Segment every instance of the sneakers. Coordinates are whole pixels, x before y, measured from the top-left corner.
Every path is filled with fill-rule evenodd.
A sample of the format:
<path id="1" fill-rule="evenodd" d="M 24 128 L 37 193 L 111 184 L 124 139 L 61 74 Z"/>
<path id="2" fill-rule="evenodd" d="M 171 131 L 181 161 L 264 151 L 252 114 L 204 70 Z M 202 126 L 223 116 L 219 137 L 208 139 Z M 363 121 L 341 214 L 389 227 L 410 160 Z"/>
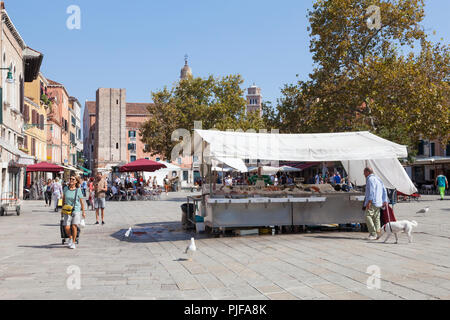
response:
<path id="1" fill-rule="evenodd" d="M 98 221 L 94 224 L 98 225 L 100 223 Z"/>
<path id="2" fill-rule="evenodd" d="M 106 224 L 104 223 L 106 222 L 102 221 L 102 225 Z"/>
<path id="3" fill-rule="evenodd" d="M 68 247 L 71 249 L 76 249 L 76 247 L 75 243 L 73 243 Z"/>
<path id="4" fill-rule="evenodd" d="M 367 240 L 377 240 L 377 237 L 376 236 L 372 236 L 372 235 L 368 237 Z"/>
<path id="5" fill-rule="evenodd" d="M 70 238 L 67 244 L 68 247 L 72 247 L 70 246 L 73 245 L 73 240 Z"/>

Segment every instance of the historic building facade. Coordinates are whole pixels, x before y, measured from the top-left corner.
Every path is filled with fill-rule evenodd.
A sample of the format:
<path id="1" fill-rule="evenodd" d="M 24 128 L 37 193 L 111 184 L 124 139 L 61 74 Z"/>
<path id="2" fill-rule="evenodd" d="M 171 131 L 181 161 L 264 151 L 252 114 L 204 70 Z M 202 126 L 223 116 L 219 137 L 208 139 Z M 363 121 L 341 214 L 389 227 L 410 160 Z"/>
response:
<path id="1" fill-rule="evenodd" d="M 83 118 L 84 138 L 84 156 L 86 160 L 85 165 L 90 169 L 96 172 L 110 169 L 141 158 L 146 158 L 159 161 L 160 157 L 151 155 L 143 151 L 145 146 L 139 137 L 139 131 L 142 125 L 148 118 L 149 114 L 147 108 L 151 103 L 126 103 L 126 89 L 98 88 L 96 96 L 96 101 L 86 101 Z"/>
<path id="2" fill-rule="evenodd" d="M 260 88 L 255 85 L 254 85 L 247 89 L 247 97 L 246 95 L 247 102 L 246 111 L 247 113 L 252 112 L 258 112 L 258 113 L 261 118 L 262 114 L 262 101 L 261 88 Z"/>
<path id="3" fill-rule="evenodd" d="M 64 85 L 55 81 L 48 79 L 48 83 L 47 90 L 49 97 L 52 101 L 52 106 L 51 110 L 48 114 L 48 124 L 51 124 L 50 128 L 47 132 L 48 143 L 47 146 L 47 157 L 51 162 L 65 165 L 69 164 L 70 151 L 69 116 L 69 95 Z"/>
<path id="4" fill-rule="evenodd" d="M 69 134 L 70 145 L 69 150 L 69 164 L 73 166 L 77 166 L 82 157 L 83 147 L 81 127 L 81 119 L 80 121 L 81 113 L 81 106 L 78 100 L 74 97 L 69 97 L 69 115 L 70 119 Z"/>
<path id="5" fill-rule="evenodd" d="M 33 157 L 24 152 L 25 137 L 24 118 L 25 99 L 24 90 L 25 82 L 32 82 L 38 75 L 42 59 L 42 55 L 28 48 L 24 41 L 15 27 L 5 8 L 4 3 L 0 2 L 1 29 L 0 32 L 0 59 L 1 65 L 0 78 L 0 194 L 7 192 L 17 197 L 22 197 L 23 193 L 24 174 L 26 165 L 35 163 Z"/>

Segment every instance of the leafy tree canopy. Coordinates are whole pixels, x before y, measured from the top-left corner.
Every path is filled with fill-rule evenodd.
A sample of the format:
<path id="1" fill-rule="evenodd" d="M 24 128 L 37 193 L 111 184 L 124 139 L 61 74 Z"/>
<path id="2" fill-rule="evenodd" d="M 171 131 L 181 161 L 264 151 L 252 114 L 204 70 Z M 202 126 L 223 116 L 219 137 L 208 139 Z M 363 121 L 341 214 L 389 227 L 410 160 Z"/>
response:
<path id="1" fill-rule="evenodd" d="M 449 68 L 450 56 L 449 46 L 429 41 L 421 23 L 424 17 L 424 0 L 317 0 L 308 14 L 310 24 L 311 50 L 315 67 L 308 80 L 285 85 L 275 110 L 267 108 L 263 118 L 267 124 L 279 127 L 281 132 L 333 132 L 367 130 L 398 143 L 415 146 L 417 140 L 423 137 L 430 139 L 439 138 L 444 144 L 450 139 L 449 78 Z M 374 13 L 367 10 L 372 5 L 378 6 L 380 21 L 379 28 L 372 27 Z"/>
<path id="2" fill-rule="evenodd" d="M 245 92 L 240 88 L 244 81 L 240 75 L 230 75 L 222 78 L 215 78 L 211 76 L 205 79 L 193 77 L 179 82 L 173 88 L 152 92 L 152 96 L 154 104 L 148 107 L 150 114 L 149 118 L 143 125 L 140 131 L 141 140 L 148 146 L 148 152 L 161 155 L 170 160 L 172 150 L 178 142 L 172 140 L 172 133 L 177 129 L 185 129 L 192 133 L 195 121 L 202 121 L 202 128 L 224 130 L 231 129 L 236 130 L 240 129 L 246 131 L 250 129 L 257 130 L 264 127 L 264 122 L 256 113 L 246 113 L 246 101 L 243 97 Z"/>

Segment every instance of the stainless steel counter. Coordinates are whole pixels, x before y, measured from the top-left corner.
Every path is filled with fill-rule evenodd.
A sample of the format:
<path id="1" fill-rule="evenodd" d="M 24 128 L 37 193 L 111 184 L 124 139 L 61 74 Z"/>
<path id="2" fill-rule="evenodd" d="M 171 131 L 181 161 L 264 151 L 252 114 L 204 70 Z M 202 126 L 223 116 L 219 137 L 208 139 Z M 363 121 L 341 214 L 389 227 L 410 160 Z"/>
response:
<path id="1" fill-rule="evenodd" d="M 212 228 L 231 227 L 281 226 L 325 224 L 364 223 L 365 217 L 362 208 L 364 196 L 357 193 L 334 193 L 318 196 L 274 198 L 266 197 L 237 199 L 215 198 L 206 197 L 203 211 L 206 225 Z"/>

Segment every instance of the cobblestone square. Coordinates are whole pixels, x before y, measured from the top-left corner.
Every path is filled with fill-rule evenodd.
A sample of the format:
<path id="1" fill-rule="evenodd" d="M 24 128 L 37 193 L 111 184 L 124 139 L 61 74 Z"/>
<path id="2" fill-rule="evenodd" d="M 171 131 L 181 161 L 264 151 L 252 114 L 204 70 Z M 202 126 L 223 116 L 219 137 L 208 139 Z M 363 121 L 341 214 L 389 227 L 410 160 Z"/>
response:
<path id="1" fill-rule="evenodd" d="M 220 237 L 186 232 L 181 229 L 181 205 L 189 194 L 179 192 L 163 196 L 160 201 L 137 201 L 107 202 L 105 225 L 95 225 L 95 211 L 87 211 L 87 225 L 82 230 L 78 249 L 72 250 L 61 244 L 59 228 L 60 215 L 45 207 L 44 201 L 24 201 L 21 216 L 11 215 L 0 217 L 0 299 L 172 299 L 223 300 L 246 299 L 264 300 L 273 299 L 450 299 L 450 197 L 441 202 L 436 195 L 422 196 L 420 201 L 402 202 L 394 207 L 397 219 L 417 220 L 419 226 L 413 231 L 414 243 L 409 244 L 405 234 L 399 234 L 399 244 L 395 244 L 392 236 L 388 243 L 366 240 L 367 233 L 338 231 L 252 236 Z M 371 274 L 367 272 L 369 266 L 378 266 L 380 273 L 380 288 L 368 289 Z M 198 250 L 192 261 L 187 261 L 184 252 L 191 236 L 195 237 Z M 74 271 L 79 270 L 79 290 L 73 281 Z M 136 232 L 128 239 L 124 235 L 130 226 Z M 424 214 L 416 211 L 430 205 L 430 210 Z"/>

